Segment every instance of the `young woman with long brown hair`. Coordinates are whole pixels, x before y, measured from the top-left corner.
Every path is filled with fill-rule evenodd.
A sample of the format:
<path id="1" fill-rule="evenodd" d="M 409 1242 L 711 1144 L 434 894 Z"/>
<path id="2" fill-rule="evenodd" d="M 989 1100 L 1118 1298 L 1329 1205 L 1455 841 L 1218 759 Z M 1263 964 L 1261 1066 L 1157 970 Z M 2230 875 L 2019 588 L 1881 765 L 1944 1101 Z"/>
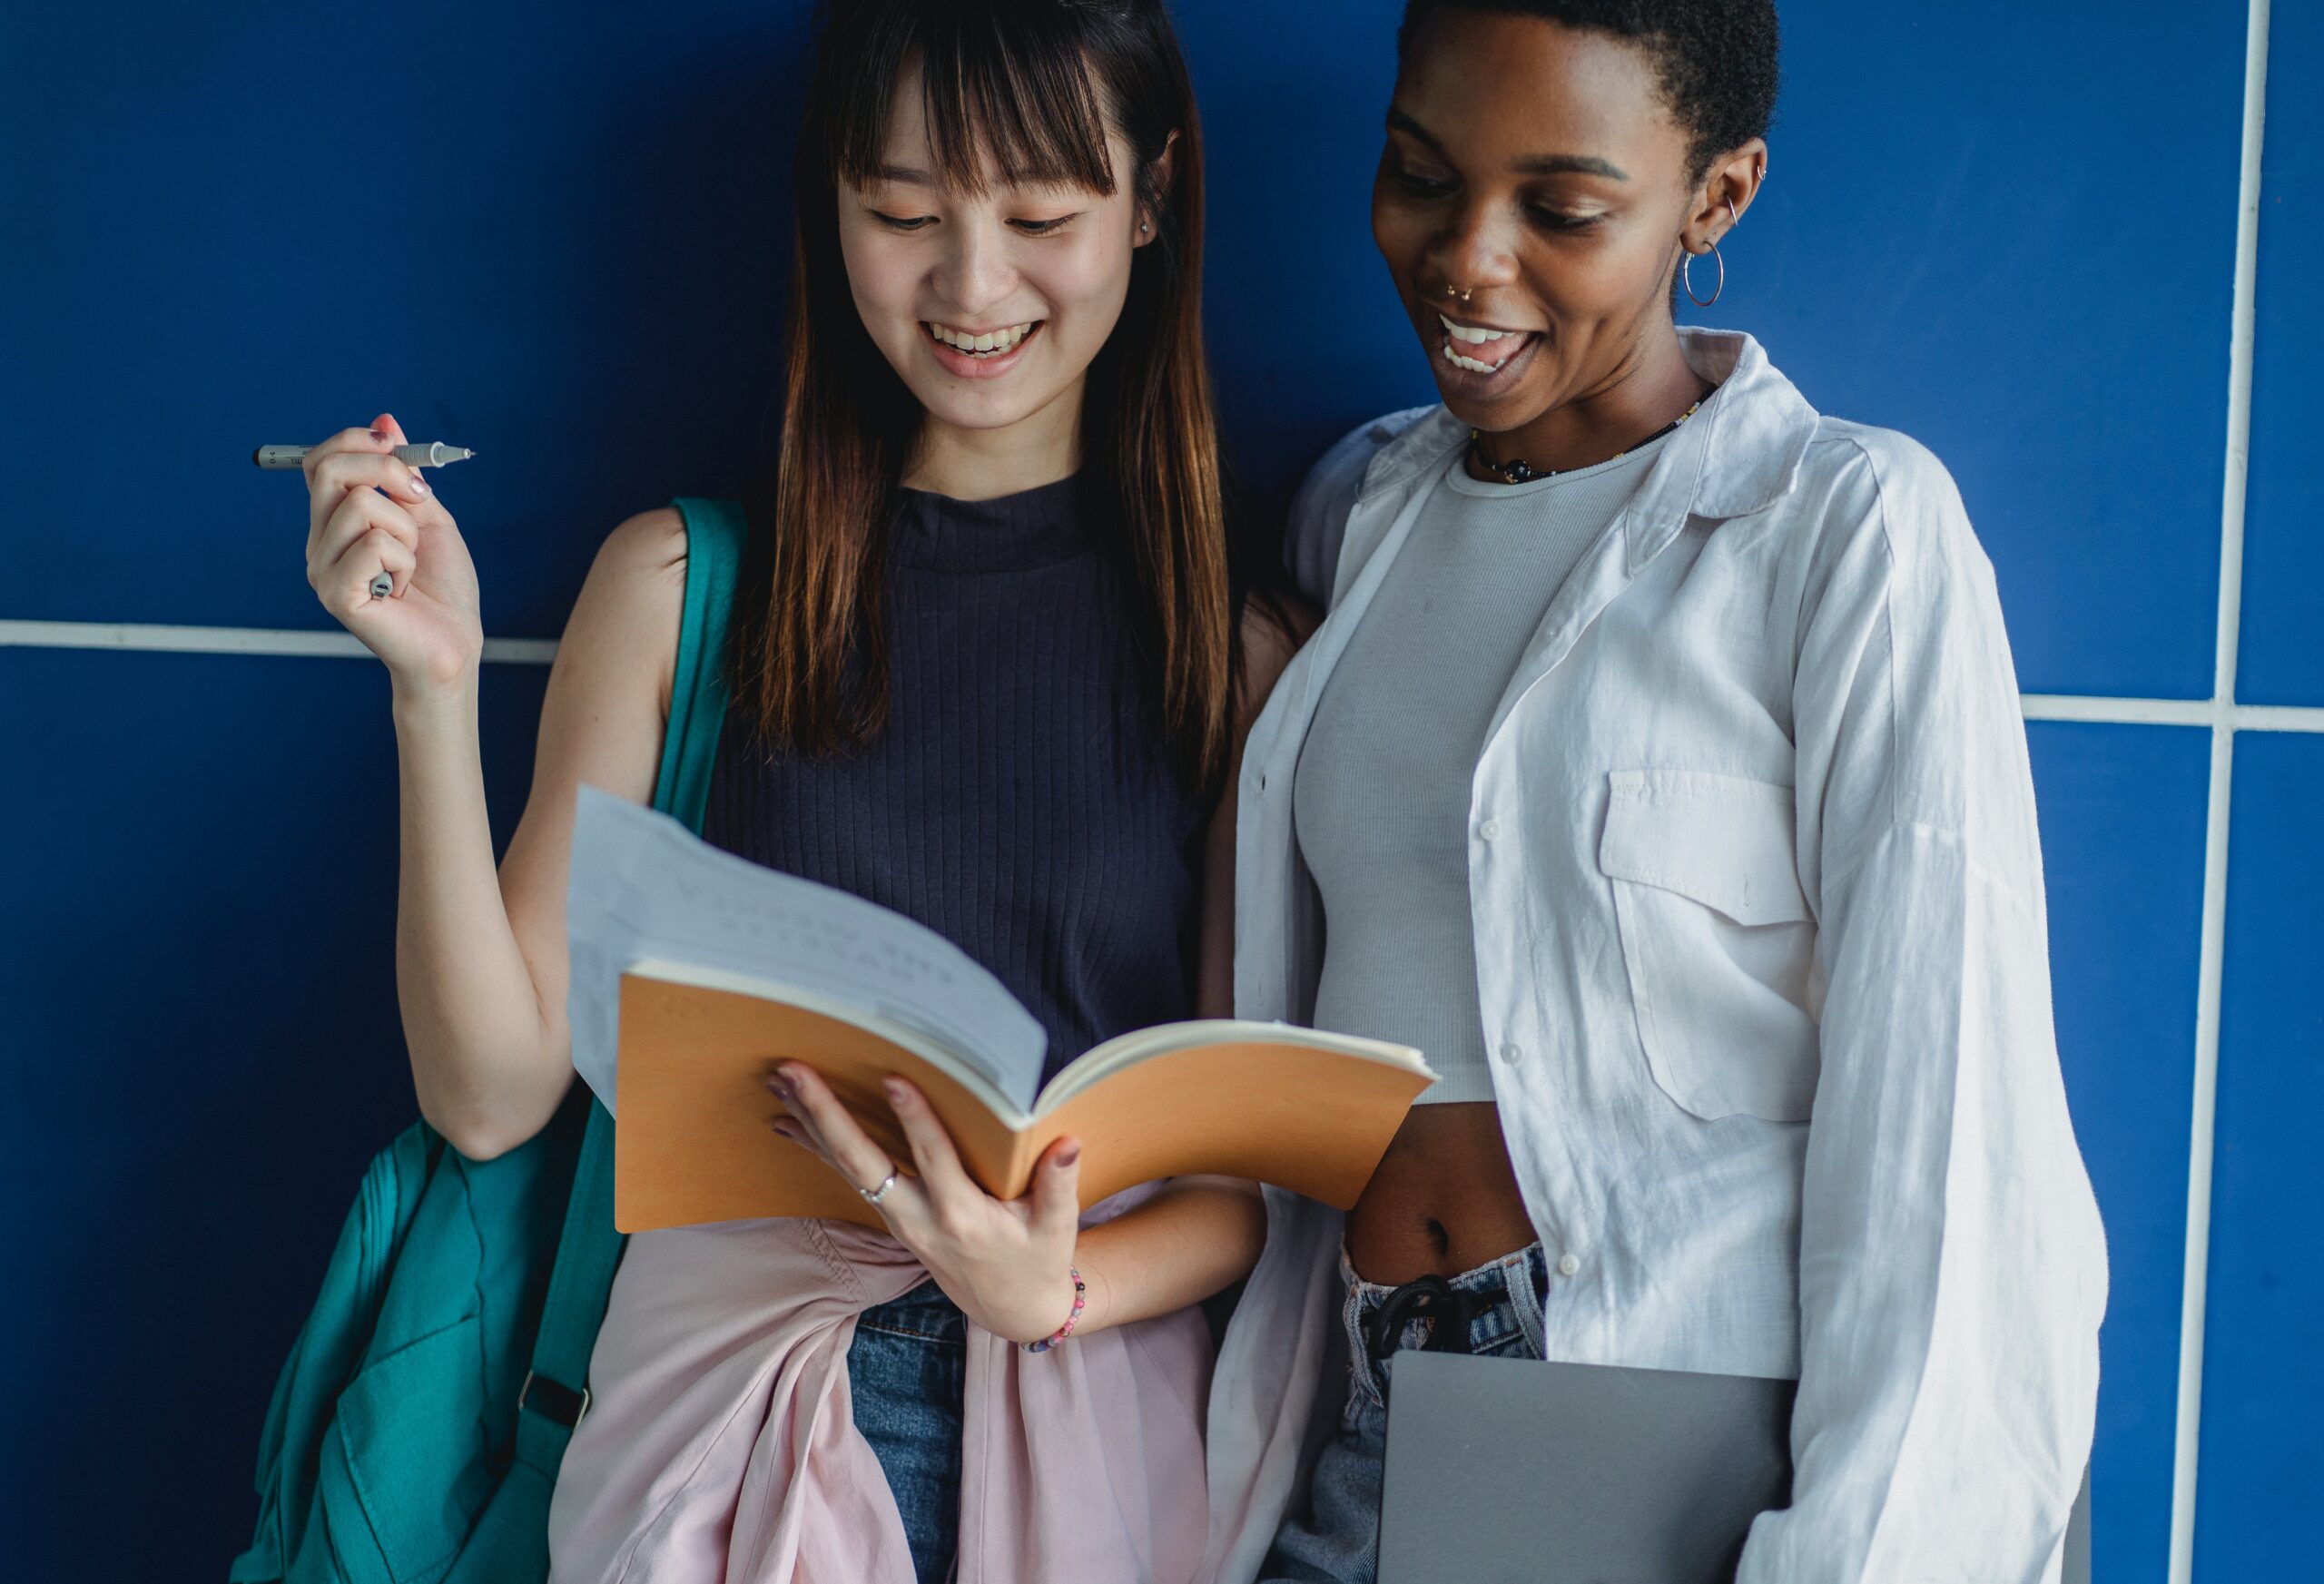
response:
<path id="1" fill-rule="evenodd" d="M 1189 83 L 1161 0 L 837 0 L 827 15 L 803 117 L 782 439 L 772 477 L 753 497 L 734 608 L 731 707 L 704 825 L 707 839 L 749 858 L 854 890 L 940 930 L 990 968 L 1047 1026 L 1053 1063 L 1126 1028 L 1229 1008 L 1233 777 L 1242 733 L 1291 644 L 1280 622 L 1249 615 L 1229 571 L 1221 470 L 1200 332 L 1201 152 Z M 1209 1343 L 1193 1304 L 1232 1283 L 1256 1256 L 1264 1213 L 1250 1184 L 1184 1178 L 1080 1215 L 1075 1140 L 1053 1146 L 1025 1201 L 1000 1203 L 970 1183 L 918 1094 L 891 1093 L 916 1158 L 893 1161 L 796 1065 L 783 1068 L 786 1147 L 813 1148 L 881 1207 L 891 1237 L 835 1224 L 775 1221 L 635 1235 L 615 1282 L 551 1520 L 556 1577 L 942 1579 L 950 1568 L 1014 1578 L 1191 1577 L 1204 1539 L 1199 1422 Z M 581 593 L 551 674 L 530 802 L 496 876 L 478 768 L 477 582 L 451 516 L 419 474 L 385 454 L 404 437 L 386 415 L 313 454 L 310 576 L 327 607 L 389 665 L 404 789 L 398 977 L 422 1110 L 458 1149 L 489 1157 L 536 1134 L 571 1085 L 563 904 L 576 786 L 648 800 L 669 710 L 689 524 L 677 508 L 642 513 L 609 536 Z"/>

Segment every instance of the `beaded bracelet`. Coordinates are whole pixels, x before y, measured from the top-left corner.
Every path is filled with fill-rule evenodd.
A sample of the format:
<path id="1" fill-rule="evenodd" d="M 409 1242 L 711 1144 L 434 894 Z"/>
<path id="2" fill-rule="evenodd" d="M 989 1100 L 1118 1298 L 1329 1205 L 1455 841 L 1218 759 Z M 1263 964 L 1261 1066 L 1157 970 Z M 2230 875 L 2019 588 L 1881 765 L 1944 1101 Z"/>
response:
<path id="1" fill-rule="evenodd" d="M 1078 1268 L 1068 1267 L 1075 1290 L 1075 1295 L 1070 1313 L 1062 1325 L 1049 1336 L 1042 1340 L 1023 1344 L 1029 1353 L 1045 1353 L 1064 1341 L 1071 1334 L 1086 1305 L 1086 1285 Z"/>

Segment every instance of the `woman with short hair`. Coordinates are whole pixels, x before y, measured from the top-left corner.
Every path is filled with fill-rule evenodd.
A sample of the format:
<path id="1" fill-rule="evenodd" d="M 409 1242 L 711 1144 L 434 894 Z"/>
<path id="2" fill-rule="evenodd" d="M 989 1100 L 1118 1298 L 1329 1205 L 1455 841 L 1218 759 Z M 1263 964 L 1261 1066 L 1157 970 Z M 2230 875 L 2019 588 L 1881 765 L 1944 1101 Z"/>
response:
<path id="1" fill-rule="evenodd" d="M 2102 1230 L 2068 1117 L 2051 1025 L 2042 868 L 2018 694 L 1990 569 L 1944 467 L 1905 436 L 1819 416 L 1748 335 L 1677 327 L 1674 290 L 1716 301 L 1728 239 L 1764 182 L 1778 48 L 1770 0 L 1409 0 L 1373 203 L 1374 233 L 1443 401 L 1364 426 L 1323 458 L 1295 506 L 1293 564 L 1332 614 L 1286 674 L 1247 743 L 1238 854 L 1237 1009 L 1420 1046 L 1439 1073 L 1346 1219 L 1271 1188 L 1272 1234 L 1223 1351 L 1212 1397 L 1214 1558 L 1223 1579 L 1368 1584 L 1374 1576 L 1387 1389 L 1404 1346 L 1797 1379 L 1792 1505 L 1759 1517 L 1741 1558 L 1741 1584 L 1826 1584 L 1908 1578 L 2037 1580 L 2053 1568 L 2091 1441 L 2105 1264 Z"/>

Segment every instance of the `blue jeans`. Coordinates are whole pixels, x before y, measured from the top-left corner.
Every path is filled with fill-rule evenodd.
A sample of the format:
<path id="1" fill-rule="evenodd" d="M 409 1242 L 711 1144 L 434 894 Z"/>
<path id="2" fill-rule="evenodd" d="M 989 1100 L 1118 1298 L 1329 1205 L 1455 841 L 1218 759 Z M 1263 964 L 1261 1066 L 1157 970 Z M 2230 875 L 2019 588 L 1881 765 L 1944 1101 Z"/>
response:
<path id="1" fill-rule="evenodd" d="M 963 1434 L 966 1321 L 960 1311 L 931 1279 L 893 1301 L 862 1312 L 848 1356 L 852 1406 L 856 1426 L 872 1444 L 896 1498 L 920 1584 L 942 1584 L 950 1576 L 958 1542 Z"/>
<path id="2" fill-rule="evenodd" d="M 1387 1412 L 1394 1351 L 1407 1348 L 1540 1358 L 1544 1349 L 1541 1304 L 1547 1286 L 1547 1256 L 1538 1243 L 1452 1278 L 1427 1278 L 1395 1288 L 1358 1279 L 1343 1249 L 1340 1272 L 1348 1290 L 1342 1314 L 1349 1356 L 1348 1386 L 1338 1431 L 1320 1453 L 1311 1483 L 1309 1511 L 1286 1520 L 1260 1573 L 1269 1584 L 1374 1584 Z"/>

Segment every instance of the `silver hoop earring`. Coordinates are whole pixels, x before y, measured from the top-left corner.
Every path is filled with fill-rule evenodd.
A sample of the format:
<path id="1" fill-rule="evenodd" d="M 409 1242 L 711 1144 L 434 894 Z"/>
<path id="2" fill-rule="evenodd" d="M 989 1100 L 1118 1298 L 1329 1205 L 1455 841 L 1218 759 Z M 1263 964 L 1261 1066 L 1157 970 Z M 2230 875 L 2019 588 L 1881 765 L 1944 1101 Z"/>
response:
<path id="1" fill-rule="evenodd" d="M 1681 269 L 1682 285 L 1689 300 L 1700 308 L 1713 305 L 1723 292 L 1724 283 L 1724 266 L 1723 258 L 1714 241 L 1710 249 L 1718 264 L 1718 280 L 1711 297 L 1705 299 L 1696 294 L 1691 283 L 1690 269 L 1692 261 L 1698 255 L 1688 254 Z"/>
<path id="2" fill-rule="evenodd" d="M 1725 276 L 1723 256 L 1719 251 L 1717 242 L 1712 241 L 1711 250 L 1718 266 L 1718 280 L 1710 299 L 1697 297 L 1691 285 L 1690 266 L 1695 254 L 1688 254 L 1681 270 L 1682 284 L 1690 300 L 1699 307 L 1707 307 L 1715 303 L 1723 292 Z M 1730 231 L 1739 224 L 1739 215 L 1731 197 L 1727 200 L 1730 212 Z"/>

